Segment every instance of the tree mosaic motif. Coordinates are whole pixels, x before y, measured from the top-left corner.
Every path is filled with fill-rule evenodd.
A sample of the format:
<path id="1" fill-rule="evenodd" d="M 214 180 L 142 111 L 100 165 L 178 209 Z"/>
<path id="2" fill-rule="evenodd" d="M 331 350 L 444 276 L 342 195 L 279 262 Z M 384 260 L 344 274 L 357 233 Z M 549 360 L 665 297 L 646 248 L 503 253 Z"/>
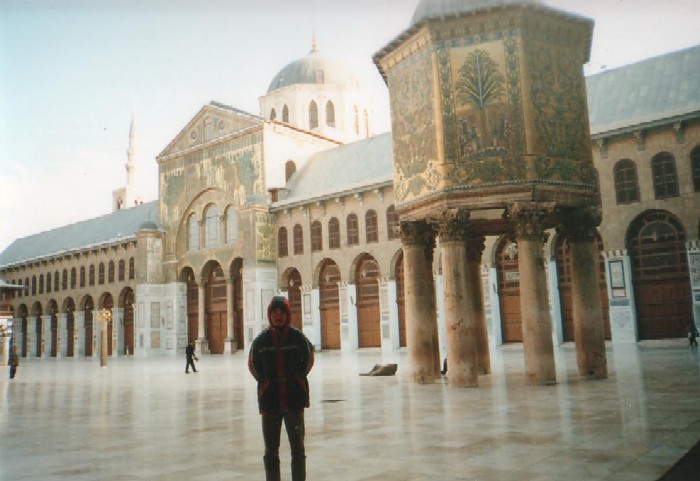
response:
<path id="1" fill-rule="evenodd" d="M 478 49 L 469 53 L 459 71 L 459 76 L 455 85 L 455 96 L 458 103 L 468 109 L 467 115 L 460 115 L 460 145 L 463 155 L 470 157 L 482 157 L 501 156 L 506 154 L 508 122 L 508 113 L 503 101 L 506 91 L 505 77 L 501 72 L 497 63 L 485 50 Z"/>

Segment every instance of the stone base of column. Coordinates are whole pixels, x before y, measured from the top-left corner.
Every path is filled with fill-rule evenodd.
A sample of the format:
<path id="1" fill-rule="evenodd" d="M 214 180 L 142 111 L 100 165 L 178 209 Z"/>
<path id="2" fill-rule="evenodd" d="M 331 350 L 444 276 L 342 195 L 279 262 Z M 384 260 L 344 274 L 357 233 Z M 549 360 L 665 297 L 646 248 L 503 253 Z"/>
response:
<path id="1" fill-rule="evenodd" d="M 224 340 L 224 354 L 235 354 L 237 350 L 238 346 L 238 342 L 236 339 L 228 338 Z"/>
<path id="2" fill-rule="evenodd" d="M 209 344 L 207 339 L 200 338 L 195 340 L 195 355 L 197 355 L 197 353 L 204 355 L 210 354 L 209 348 Z"/>

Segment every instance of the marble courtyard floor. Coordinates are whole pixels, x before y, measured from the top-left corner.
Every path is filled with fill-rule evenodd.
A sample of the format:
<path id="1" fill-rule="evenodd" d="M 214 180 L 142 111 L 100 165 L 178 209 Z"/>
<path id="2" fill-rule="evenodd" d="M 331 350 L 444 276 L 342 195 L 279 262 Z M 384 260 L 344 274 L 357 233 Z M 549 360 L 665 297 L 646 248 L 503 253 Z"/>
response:
<path id="1" fill-rule="evenodd" d="M 310 377 L 312 404 L 306 415 L 308 480 L 361 481 L 656 481 L 700 439 L 700 356 L 681 340 L 608 347 L 608 380 L 584 381 L 576 373 L 574 345 L 556 347 L 558 385 L 537 388 L 525 385 L 523 346 L 511 345 L 491 349 L 493 374 L 481 377 L 477 389 L 451 389 L 443 378 L 431 385 L 413 385 L 405 379 L 406 352 L 400 351 L 319 352 Z M 0 480 L 149 480 L 176 481 L 263 480 L 263 449 L 253 381 L 247 371 L 243 352 L 230 356 L 201 356 L 197 374 L 184 374 L 184 357 L 137 360 L 130 358 L 109 359 L 109 366 L 100 369 L 98 360 L 23 360 L 16 379 L 9 381 L 7 367 L 0 368 Z M 399 363 L 396 377 L 360 377 L 378 363 Z M 289 480 L 289 449 L 284 436 L 281 449 L 283 480 Z"/>

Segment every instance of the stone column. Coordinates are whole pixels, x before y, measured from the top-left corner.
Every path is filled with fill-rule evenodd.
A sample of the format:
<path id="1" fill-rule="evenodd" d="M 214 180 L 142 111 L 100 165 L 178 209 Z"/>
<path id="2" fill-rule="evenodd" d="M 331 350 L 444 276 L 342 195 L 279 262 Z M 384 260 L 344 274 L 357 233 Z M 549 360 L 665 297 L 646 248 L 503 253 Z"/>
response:
<path id="1" fill-rule="evenodd" d="M 599 256 L 595 249 L 596 229 L 602 218 L 600 210 L 596 206 L 562 211 L 559 232 L 566 237 L 568 246 L 570 250 L 572 287 L 574 337 L 576 346 L 579 375 L 592 379 L 607 379 L 607 363 L 605 347 L 605 335 L 598 279 Z"/>
<path id="2" fill-rule="evenodd" d="M 85 357 L 85 338 L 86 334 L 85 327 L 85 311 L 74 311 L 74 359 L 83 358 Z"/>
<path id="3" fill-rule="evenodd" d="M 205 337 L 205 302 L 206 296 L 205 294 L 206 284 L 203 279 L 198 285 L 198 337 L 195 341 L 195 350 L 201 354 L 208 353 L 208 341 Z"/>
<path id="4" fill-rule="evenodd" d="M 29 316 L 27 319 L 28 326 L 27 331 L 27 358 L 37 358 L 37 343 L 39 339 L 37 324 L 39 322 L 39 316 Z"/>
<path id="5" fill-rule="evenodd" d="M 234 326 L 234 279 L 227 279 L 226 289 L 227 321 L 227 336 L 224 342 L 224 354 L 232 354 L 236 352 L 236 344 Z"/>
<path id="6" fill-rule="evenodd" d="M 488 374 L 491 372 L 490 361 L 490 352 L 486 317 L 481 269 L 482 254 L 485 247 L 485 238 L 482 236 L 468 236 L 466 245 L 467 271 L 468 300 L 472 303 L 471 311 L 476 315 L 476 345 L 478 374 Z"/>
<path id="7" fill-rule="evenodd" d="M 408 370 L 410 380 L 415 383 L 425 384 L 434 382 L 435 376 L 435 365 L 433 339 L 436 313 L 434 307 L 434 288 L 433 283 L 428 281 L 432 276 L 431 264 L 428 260 L 427 253 L 432 250 L 434 243 L 434 234 L 432 228 L 424 221 L 402 221 L 400 225 L 404 256 L 405 301 L 406 317 L 406 331 L 409 365 Z"/>
<path id="8" fill-rule="evenodd" d="M 549 306 L 548 300 L 543 245 L 545 238 L 544 225 L 545 217 L 553 208 L 550 204 L 526 203 L 515 204 L 509 208 L 509 215 L 514 224 L 518 249 L 518 263 L 520 278 L 521 311 L 526 374 L 528 385 L 547 385 L 556 383 L 556 375 Z"/>
<path id="9" fill-rule="evenodd" d="M 442 272 L 444 285 L 446 340 L 448 369 L 447 378 L 450 387 L 478 387 L 478 382 L 476 329 L 477 316 L 473 309 L 474 305 L 469 299 L 471 288 L 468 284 L 466 246 L 465 240 L 468 228 L 469 212 L 457 209 L 448 209 L 441 214 L 438 225 L 442 258 Z"/>
<path id="10" fill-rule="evenodd" d="M 56 314 L 57 320 L 57 331 L 56 329 L 57 341 L 56 356 L 58 359 L 62 359 L 66 357 L 67 353 L 68 336 L 67 329 L 67 313 L 63 312 L 59 312 Z"/>

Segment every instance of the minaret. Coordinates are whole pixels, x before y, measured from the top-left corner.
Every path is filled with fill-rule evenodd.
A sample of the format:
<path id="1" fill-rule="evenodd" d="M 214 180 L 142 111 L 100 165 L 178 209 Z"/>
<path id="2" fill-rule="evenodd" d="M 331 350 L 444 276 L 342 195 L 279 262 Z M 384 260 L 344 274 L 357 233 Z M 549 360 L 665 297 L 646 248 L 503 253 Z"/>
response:
<path id="1" fill-rule="evenodd" d="M 138 168 L 136 160 L 136 147 L 135 143 L 136 138 L 135 129 L 135 116 L 132 112 L 129 135 L 129 145 L 126 152 L 127 156 L 127 161 L 125 165 L 126 173 L 126 186 L 116 190 L 113 193 L 113 211 L 132 207 L 143 202 L 140 191 L 140 187 L 138 183 Z"/>
<path id="2" fill-rule="evenodd" d="M 134 114 L 132 113 L 129 135 L 129 145 L 127 151 L 127 162 L 125 166 L 127 174 L 127 192 L 131 194 L 134 190 L 135 172 L 134 153 L 135 155 L 135 125 Z"/>

